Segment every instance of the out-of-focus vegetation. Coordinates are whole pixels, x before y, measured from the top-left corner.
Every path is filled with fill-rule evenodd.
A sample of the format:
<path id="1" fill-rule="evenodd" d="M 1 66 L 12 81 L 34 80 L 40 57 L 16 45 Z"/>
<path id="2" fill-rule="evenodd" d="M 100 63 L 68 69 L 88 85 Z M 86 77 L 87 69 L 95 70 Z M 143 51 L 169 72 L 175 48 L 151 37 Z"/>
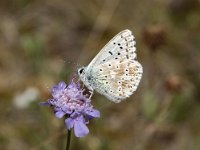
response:
<path id="1" fill-rule="evenodd" d="M 0 7 L 0 129 L 0 150 L 59 150 L 64 149 L 66 141 L 66 131 L 64 120 L 56 118 L 50 108 L 38 106 L 38 102 L 47 100 L 50 96 L 50 88 L 61 80 L 69 82 L 76 71 L 78 66 L 87 65 L 103 46 L 117 33 L 127 28 L 133 31 L 136 38 L 138 59 L 144 67 L 144 74 L 138 90 L 127 100 L 119 104 L 110 103 L 105 97 L 96 94 L 93 98 L 93 105 L 101 110 L 101 118 L 95 120 L 89 125 L 90 133 L 87 137 L 80 139 L 73 138 L 71 149 L 92 150 L 200 150 L 200 29 L 200 0 L 171 0 L 167 1 L 157 0 L 87 0 L 83 1 L 77 0 L 70 1 L 66 0 L 0 0 Z"/>

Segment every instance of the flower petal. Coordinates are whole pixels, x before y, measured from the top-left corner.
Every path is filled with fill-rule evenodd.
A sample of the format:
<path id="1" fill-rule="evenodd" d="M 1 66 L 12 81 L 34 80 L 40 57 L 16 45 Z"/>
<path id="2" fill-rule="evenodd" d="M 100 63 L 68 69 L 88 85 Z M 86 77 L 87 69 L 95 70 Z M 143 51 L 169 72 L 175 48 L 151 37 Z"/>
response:
<path id="1" fill-rule="evenodd" d="M 69 83 L 68 88 L 72 89 L 70 88 L 76 88 L 77 87 L 73 80 L 72 80 L 70 84 Z"/>
<path id="2" fill-rule="evenodd" d="M 58 86 L 54 86 L 52 89 L 52 94 L 53 98 L 56 98 L 54 99 L 59 98 L 60 92 L 58 88 Z"/>
<path id="3" fill-rule="evenodd" d="M 39 105 L 44 106 L 50 106 L 52 105 L 48 102 L 39 102 Z"/>
<path id="4" fill-rule="evenodd" d="M 51 105 L 55 105 L 55 104 L 57 101 L 57 99 L 52 99 L 54 98 L 50 99 L 49 98 L 48 103 Z"/>
<path id="5" fill-rule="evenodd" d="M 98 110 L 94 109 L 90 110 L 89 110 L 85 113 L 88 115 L 92 117 L 99 118 L 100 116 L 100 112 Z"/>
<path id="6" fill-rule="evenodd" d="M 63 111 L 67 114 L 72 114 L 73 110 L 69 109 L 69 107 L 64 106 L 62 107 L 62 111 Z"/>
<path id="7" fill-rule="evenodd" d="M 61 83 L 60 81 L 58 85 L 59 89 L 65 89 L 67 85 L 66 84 L 64 81 L 61 81 Z"/>
<path id="8" fill-rule="evenodd" d="M 58 118 L 62 118 L 66 113 L 61 110 L 56 112 L 55 113 L 56 117 Z"/>
<path id="9" fill-rule="evenodd" d="M 66 126 L 67 124 L 67 128 L 69 131 L 72 127 L 73 129 L 74 123 L 74 119 L 70 118 L 68 118 L 65 120 Z"/>
<path id="10" fill-rule="evenodd" d="M 74 126 L 74 132 L 76 137 L 82 137 L 86 136 L 89 132 L 89 130 L 85 124 L 81 121 L 77 120 L 79 121 L 75 121 Z"/>

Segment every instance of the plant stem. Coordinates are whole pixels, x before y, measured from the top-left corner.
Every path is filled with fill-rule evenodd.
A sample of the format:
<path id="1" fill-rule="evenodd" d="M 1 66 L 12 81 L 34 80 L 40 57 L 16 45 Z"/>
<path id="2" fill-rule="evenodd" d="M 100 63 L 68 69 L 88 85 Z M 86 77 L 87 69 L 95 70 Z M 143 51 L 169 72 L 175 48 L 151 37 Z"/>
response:
<path id="1" fill-rule="evenodd" d="M 70 146 L 71 138 L 71 130 L 68 130 L 67 137 L 67 141 L 66 150 L 69 150 Z"/>

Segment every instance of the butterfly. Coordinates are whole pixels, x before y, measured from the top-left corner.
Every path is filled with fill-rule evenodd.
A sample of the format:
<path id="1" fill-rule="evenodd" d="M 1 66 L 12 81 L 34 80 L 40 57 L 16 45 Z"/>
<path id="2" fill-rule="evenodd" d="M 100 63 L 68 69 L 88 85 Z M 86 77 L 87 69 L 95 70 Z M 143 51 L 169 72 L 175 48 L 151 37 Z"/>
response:
<path id="1" fill-rule="evenodd" d="M 105 96 L 110 100 L 117 103 L 129 97 L 137 88 L 142 77 L 143 70 L 142 66 L 136 59 L 136 50 L 135 43 L 136 45 L 135 39 L 130 30 L 127 29 L 122 31 L 115 36 L 107 43 L 90 63 L 87 67 L 82 67 L 78 69 L 78 74 L 81 80 L 88 89 L 93 93 L 94 90 L 101 94 Z"/>

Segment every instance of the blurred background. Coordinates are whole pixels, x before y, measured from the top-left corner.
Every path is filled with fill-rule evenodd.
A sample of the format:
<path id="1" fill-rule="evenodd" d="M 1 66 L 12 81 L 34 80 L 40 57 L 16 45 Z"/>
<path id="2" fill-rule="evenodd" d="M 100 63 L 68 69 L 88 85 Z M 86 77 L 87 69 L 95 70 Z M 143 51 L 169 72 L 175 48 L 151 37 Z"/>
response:
<path id="1" fill-rule="evenodd" d="M 121 30 L 128 29 L 132 30 L 137 42 L 137 49 L 138 61 L 143 65 L 144 71 L 143 77 L 137 91 L 127 100 L 119 104 L 115 104 L 109 101 L 103 96 L 96 94 L 93 98 L 93 106 L 101 111 L 101 118 L 93 120 L 89 126 L 90 134 L 84 138 L 78 139 L 73 136 L 71 150 L 192 150 L 200 150 L 200 29 L 200 0 L 170 0 L 166 1 L 156 0 L 87 0 L 83 1 L 79 0 L 0 0 L 0 124 L 0 150 L 60 150 L 65 149 L 67 131 L 64 124 L 64 120 L 55 117 L 51 108 L 38 106 L 38 102 L 45 101 L 51 97 L 50 90 L 52 86 L 62 80 L 70 82 L 78 67 L 87 65 L 91 60 L 108 41 Z"/>

